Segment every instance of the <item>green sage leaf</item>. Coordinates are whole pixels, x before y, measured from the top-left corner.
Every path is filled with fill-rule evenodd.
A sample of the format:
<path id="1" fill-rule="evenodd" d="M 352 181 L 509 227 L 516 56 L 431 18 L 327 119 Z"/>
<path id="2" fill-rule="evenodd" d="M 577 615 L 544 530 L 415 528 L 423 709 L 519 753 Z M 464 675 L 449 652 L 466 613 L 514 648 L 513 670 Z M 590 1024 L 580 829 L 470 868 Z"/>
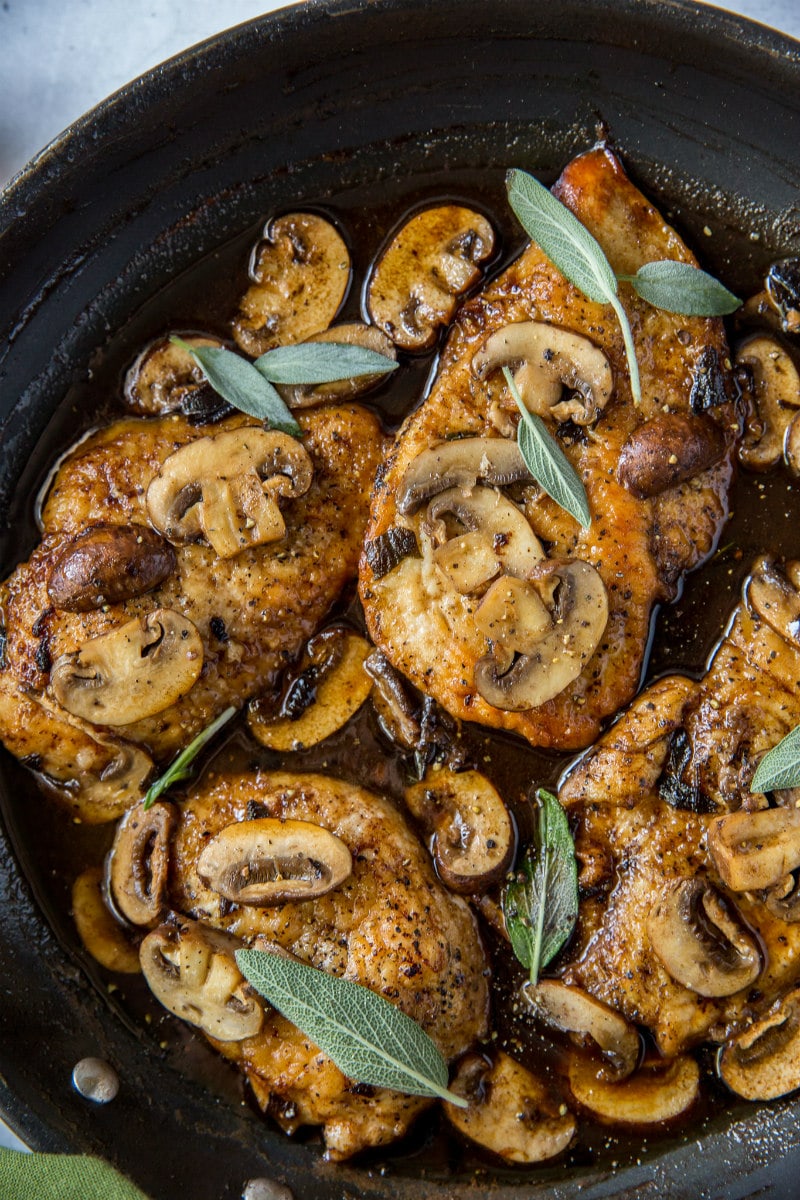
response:
<path id="1" fill-rule="evenodd" d="M 298 438 L 302 432 L 287 406 L 273 386 L 248 360 L 224 348 L 207 346 L 191 346 L 178 337 L 173 335 L 169 340 L 190 354 L 213 389 L 237 410 L 268 423 L 270 427 Z"/>
<path id="2" fill-rule="evenodd" d="M 504 890 L 502 901 L 505 923 L 515 955 L 529 973 L 531 983 L 536 985 L 541 970 L 554 958 L 572 934 L 578 915 L 577 867 L 574 844 L 566 816 L 556 797 L 544 789 L 537 791 L 538 811 L 533 840 Z"/>
<path id="3" fill-rule="evenodd" d="M 274 348 L 255 360 L 253 365 L 262 376 L 273 384 L 292 385 L 308 385 L 329 383 L 363 376 L 385 374 L 397 369 L 399 363 L 378 352 L 359 346 L 338 342 L 315 343 L 310 342 Z"/>
<path id="4" fill-rule="evenodd" d="M 162 794 L 175 784 L 184 780 L 190 776 L 193 762 L 202 749 L 237 712 L 236 707 L 228 707 L 210 725 L 200 732 L 176 758 L 163 775 L 151 785 L 146 794 L 143 806 L 146 811 L 159 799 Z"/>
<path id="5" fill-rule="evenodd" d="M 518 442 L 521 454 L 529 471 L 547 494 L 586 528 L 591 524 L 591 515 L 584 485 L 574 468 L 539 416 L 529 412 L 522 399 L 508 368 L 504 367 L 503 372 L 514 399 L 521 413 L 521 418 L 518 428 Z"/>
<path id="6" fill-rule="evenodd" d="M 750 792 L 767 792 L 779 789 L 790 788 L 800 785 L 800 726 L 797 726 L 763 757 L 759 763 L 751 784 Z"/>
<path id="7" fill-rule="evenodd" d="M 642 265 L 634 276 L 618 276 L 620 280 L 628 281 L 639 296 L 650 304 L 663 310 L 682 315 L 713 317 L 730 314 L 741 306 L 741 301 L 712 276 L 691 264 L 667 260 L 661 260 Z"/>
<path id="8" fill-rule="evenodd" d="M 256 990 L 332 1059 L 342 1072 L 355 1081 L 412 1095 L 440 1097 L 460 1107 L 466 1107 L 466 1102 L 447 1090 L 448 1074 L 447 1064 L 435 1044 L 420 1026 L 398 1008 L 368 988 L 299 962 L 260 950 L 240 950 L 235 954 L 240 970 Z"/>

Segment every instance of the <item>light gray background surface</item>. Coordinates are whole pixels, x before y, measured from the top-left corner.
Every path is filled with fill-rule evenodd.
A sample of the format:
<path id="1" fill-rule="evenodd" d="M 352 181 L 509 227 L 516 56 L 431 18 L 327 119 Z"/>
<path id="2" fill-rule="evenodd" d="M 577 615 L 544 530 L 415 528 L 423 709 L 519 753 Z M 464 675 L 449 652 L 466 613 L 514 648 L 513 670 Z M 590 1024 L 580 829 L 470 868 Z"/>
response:
<path id="1" fill-rule="evenodd" d="M 31 158 L 70 123 L 109 94 L 162 61 L 224 29 L 280 7 L 281 3 L 259 3 L 254 0 L 0 0 L 0 186 L 4 184 Z M 800 0 L 740 0 L 725 7 L 800 39 Z M 22 1144 L 0 1123 L 0 1144 L 19 1148 Z"/>

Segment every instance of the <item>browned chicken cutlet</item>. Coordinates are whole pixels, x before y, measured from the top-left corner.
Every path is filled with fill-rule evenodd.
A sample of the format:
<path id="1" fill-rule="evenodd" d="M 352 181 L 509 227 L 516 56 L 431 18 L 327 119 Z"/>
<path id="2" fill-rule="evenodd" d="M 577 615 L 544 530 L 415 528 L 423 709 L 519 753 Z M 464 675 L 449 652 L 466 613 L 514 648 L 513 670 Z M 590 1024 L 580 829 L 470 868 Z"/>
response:
<path id="1" fill-rule="evenodd" d="M 800 909 L 794 904 L 791 856 L 796 853 L 796 792 L 776 792 L 772 798 L 749 791 L 758 761 L 800 722 L 800 564 L 780 568 L 766 558 L 756 564 L 728 630 L 702 680 L 670 675 L 651 685 L 568 776 L 558 795 L 576 828 L 576 846 L 583 892 L 578 929 L 564 977 L 652 1031 L 660 1052 L 670 1057 L 703 1040 L 723 1041 L 763 1014 L 800 976 Z"/>
<path id="2" fill-rule="evenodd" d="M 165 762 L 229 705 L 239 706 L 265 688 L 300 651 L 356 571 L 369 489 L 382 453 L 383 440 L 377 419 L 360 407 L 325 408 L 299 417 L 303 441 L 273 435 L 239 414 L 212 426 L 197 427 L 181 416 L 120 420 L 80 443 L 59 467 L 42 511 L 42 542 L 4 584 L 0 596 L 7 643 L 0 683 L 0 736 L 9 750 L 35 768 L 78 817 L 89 822 L 112 820 L 138 799 L 155 763 Z M 194 476 L 167 481 L 175 494 L 163 520 L 167 535 L 153 528 L 152 480 L 162 481 L 191 443 L 198 454 L 222 446 L 222 466 L 189 461 Z M 252 465 L 255 443 L 279 473 L 265 482 Z M 188 526 L 193 514 L 205 506 L 204 525 Z M 257 544 L 265 512 L 269 542 Z M 295 456 L 301 468 L 286 464 L 286 456 Z M 302 487 L 291 491 L 303 471 Z"/>
<path id="3" fill-rule="evenodd" d="M 312 965 L 370 988 L 396 1004 L 425 1029 L 449 1061 L 487 1034 L 489 972 L 474 917 L 464 900 L 447 892 L 435 876 L 429 856 L 396 808 L 385 798 L 325 776 L 258 772 L 251 775 L 214 774 L 195 789 L 181 809 L 171 847 L 168 899 L 174 910 L 252 944 L 257 936 Z M 261 1105 L 289 1132 L 304 1124 L 322 1124 L 328 1157 L 343 1160 L 362 1149 L 396 1140 L 431 1100 L 354 1084 L 290 1022 L 267 1006 L 259 1033 L 241 1040 L 210 1041 L 246 1074 Z M 258 823 L 263 818 L 320 825 L 345 843 L 352 857 L 352 873 L 339 886 L 315 898 L 264 907 L 251 904 L 229 904 L 198 873 L 198 861 L 210 839 L 237 823 Z"/>
<path id="4" fill-rule="evenodd" d="M 446 345 L 431 394 L 400 430 L 392 456 L 375 487 L 359 586 L 371 636 L 394 665 L 456 717 L 520 733 L 536 746 L 582 748 L 598 735 L 602 722 L 633 696 L 640 676 L 653 604 L 673 597 L 682 575 L 708 555 L 725 516 L 735 430 L 727 346 L 721 321 L 670 314 L 642 302 L 624 282 L 619 291 L 632 327 L 642 381 L 643 403 L 634 406 L 620 328 L 610 308 L 588 300 L 557 271 L 536 245 L 530 244 L 516 261 L 461 309 Z M 616 272 L 631 275 L 645 262 L 666 258 L 695 264 L 693 254 L 631 182 L 610 150 L 598 147 L 569 163 L 553 190 L 597 238 Z M 550 395 L 543 412 L 584 482 L 593 521 L 586 530 L 528 479 L 477 460 L 457 477 L 460 438 L 489 440 L 492 454 L 514 437 L 516 416 L 498 367 L 504 362 L 514 369 L 520 390 L 555 364 L 558 379 L 546 376 Z M 594 640 L 566 651 L 576 662 L 557 694 L 543 687 L 525 692 L 505 684 L 521 668 L 514 655 L 533 653 L 498 605 L 533 601 L 551 626 L 560 620 L 546 589 L 554 571 L 564 593 L 563 563 L 585 563 L 582 578 L 601 579 L 600 620 Z M 520 509 L 538 539 L 539 564 L 508 565 Z M 534 596 L 516 581 L 507 596 L 497 594 L 497 570 L 539 589 Z M 486 573 L 466 579 L 464 562 L 475 563 L 478 550 L 490 559 Z M 507 643 L 497 669 L 497 628 L 505 622 Z M 490 690 L 479 679 L 488 662 L 495 674 Z M 419 456 L 432 451 L 447 458 L 448 468 Z M 510 498 L 486 483 L 506 484 L 514 479 Z M 481 618 L 493 597 L 493 624 Z M 546 675 L 550 650 L 540 653 Z M 492 536 L 477 543 L 486 527 Z"/>

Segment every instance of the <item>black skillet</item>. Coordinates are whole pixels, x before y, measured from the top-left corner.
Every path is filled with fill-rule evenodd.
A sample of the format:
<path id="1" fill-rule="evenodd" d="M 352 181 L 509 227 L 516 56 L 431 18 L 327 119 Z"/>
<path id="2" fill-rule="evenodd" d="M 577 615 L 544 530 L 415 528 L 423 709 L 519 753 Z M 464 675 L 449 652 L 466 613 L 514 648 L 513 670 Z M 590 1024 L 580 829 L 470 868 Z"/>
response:
<path id="1" fill-rule="evenodd" d="M 460 180 L 516 163 L 551 177 L 570 155 L 591 143 L 598 120 L 606 123 L 637 179 L 673 216 L 695 245 L 706 225 L 716 233 L 703 247 L 705 264 L 734 286 L 744 285 L 775 252 L 797 251 L 800 237 L 800 46 L 739 18 L 690 3 L 611 0 L 320 0 L 256 20 L 184 54 L 123 90 L 70 129 L 21 174 L 0 201 L 0 408 L 1 414 L 0 505 L 4 514 L 19 511 L 14 491 L 33 486 L 29 459 L 70 387 L 85 376 L 95 350 L 171 277 L 274 209 L 379 188 L 410 177 Z M 4 823 L 0 837 L 0 1105 L 12 1126 L 34 1147 L 54 1151 L 95 1151 L 112 1159 L 157 1200 L 234 1200 L 248 1178 L 267 1176 L 287 1182 L 298 1199 L 499 1197 L 793 1197 L 800 1168 L 800 1101 L 728 1109 L 695 1139 L 685 1132 L 646 1150 L 636 1166 L 555 1168 L 519 1173 L 491 1169 L 472 1183 L 424 1173 L 417 1154 L 352 1167 L 326 1166 L 314 1145 L 288 1142 L 240 1104 L 234 1086 L 174 1051 L 162 1055 L 156 1040 L 125 1018 L 76 947 L 68 918 L 54 911 L 29 832 L 48 812 L 25 774 L 4 755 L 0 764 Z M 124 1082 L 118 1099 L 104 1108 L 92 1107 L 69 1088 L 72 1065 L 89 1053 L 114 1063 Z M 31 530 L 4 522 L 3 571 L 30 547 Z M 62 407 L 59 427 L 68 442 L 71 418 Z"/>

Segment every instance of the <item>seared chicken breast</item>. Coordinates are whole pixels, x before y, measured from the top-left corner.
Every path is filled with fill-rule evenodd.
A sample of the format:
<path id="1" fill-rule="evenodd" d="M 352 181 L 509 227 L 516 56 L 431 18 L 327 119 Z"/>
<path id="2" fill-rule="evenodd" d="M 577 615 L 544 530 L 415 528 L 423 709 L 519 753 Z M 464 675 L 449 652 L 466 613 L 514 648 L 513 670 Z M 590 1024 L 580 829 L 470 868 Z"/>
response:
<path id="1" fill-rule="evenodd" d="M 0 736 L 9 750 L 37 770 L 78 817 L 89 822 L 112 820 L 138 799 L 154 766 L 175 754 L 229 705 L 239 706 L 269 684 L 314 633 L 356 569 L 366 518 L 367 497 L 384 444 L 377 419 L 360 407 L 332 407 L 301 415 L 302 441 L 269 431 L 240 414 L 201 428 L 179 415 L 118 421 L 79 444 L 61 464 L 43 505 L 41 542 L 28 561 L 17 567 L 0 592 L 6 647 L 0 678 Z"/>
<path id="2" fill-rule="evenodd" d="M 623 282 L 619 293 L 631 324 L 641 374 L 642 403 L 633 402 L 621 331 L 611 308 L 589 300 L 560 274 L 537 246 L 531 243 L 511 266 L 462 307 L 449 336 L 430 395 L 402 426 L 386 468 L 375 486 L 359 587 L 372 639 L 400 671 L 457 717 L 517 732 L 538 746 L 566 749 L 589 745 L 605 720 L 632 697 L 639 681 L 653 604 L 673 597 L 682 575 L 708 555 L 725 515 L 735 433 L 727 347 L 721 321 L 674 315 L 646 304 Z M 598 239 L 615 271 L 628 276 L 649 260 L 696 261 L 681 239 L 630 181 L 610 150 L 598 147 L 569 163 L 553 191 Z M 515 449 L 516 410 L 500 368 L 510 366 L 523 399 L 558 438 L 585 485 L 592 523 L 586 529 L 533 483 Z"/>

